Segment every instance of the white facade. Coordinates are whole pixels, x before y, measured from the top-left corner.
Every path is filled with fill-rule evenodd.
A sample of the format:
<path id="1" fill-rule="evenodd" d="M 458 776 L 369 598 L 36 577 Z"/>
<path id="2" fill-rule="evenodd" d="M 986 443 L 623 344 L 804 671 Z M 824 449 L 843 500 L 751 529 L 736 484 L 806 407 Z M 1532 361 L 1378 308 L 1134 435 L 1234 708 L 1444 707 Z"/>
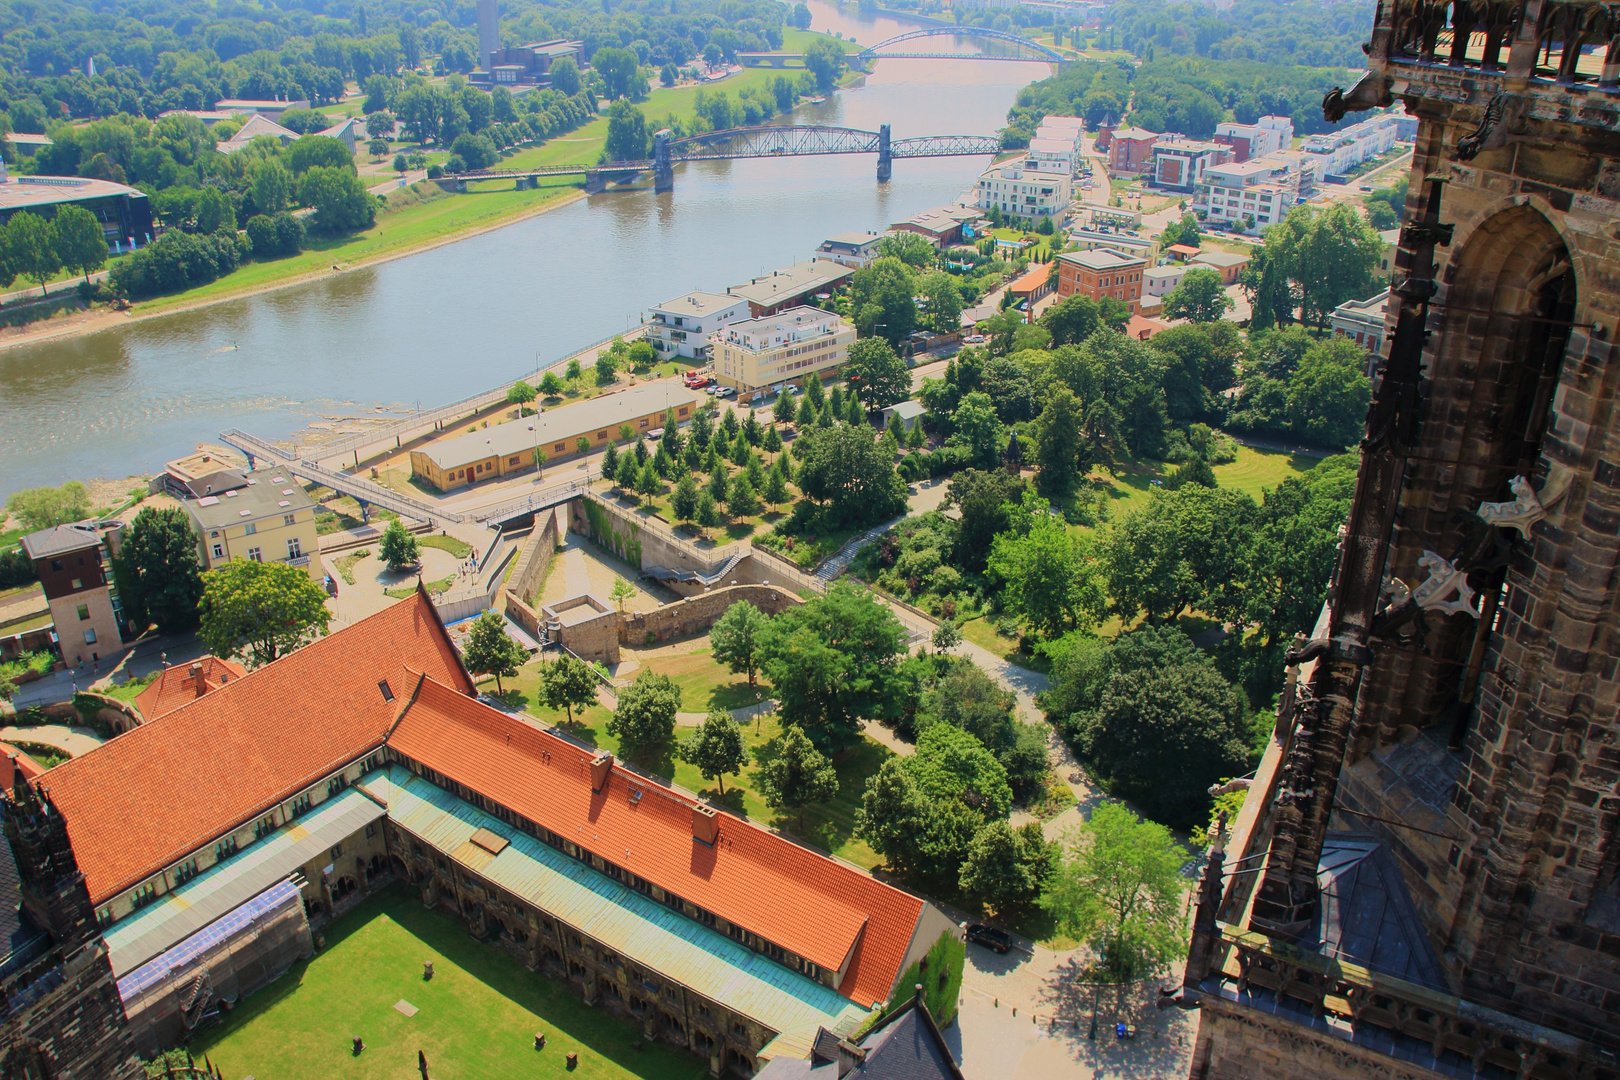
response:
<path id="1" fill-rule="evenodd" d="M 1067 172 L 1039 171 L 1019 163 L 992 167 L 981 175 L 977 191 L 977 206 L 982 212 L 998 208 L 1004 213 L 1024 218 L 1051 217 L 1058 223 L 1065 221 L 1072 196 L 1072 175 Z"/>
<path id="2" fill-rule="evenodd" d="M 1162 297 L 1180 286 L 1187 270 L 1186 265 L 1166 265 L 1146 268 L 1142 274 L 1145 296 Z"/>
<path id="3" fill-rule="evenodd" d="M 1210 219 L 1241 223 L 1251 217 L 1257 230 L 1281 220 L 1290 207 L 1314 193 L 1317 163 L 1311 156 L 1292 151 L 1279 151 L 1261 158 L 1239 163 L 1230 163 L 1209 168 L 1195 191 L 1192 203 L 1195 211 L 1205 211 Z"/>
<path id="4" fill-rule="evenodd" d="M 1058 172 L 1066 171 L 1071 175 L 1078 169 L 1080 158 L 1080 152 L 1076 143 L 1065 139 L 1051 138 L 1042 138 L 1038 136 L 1030 141 L 1027 153 L 1028 161 L 1036 168 L 1043 171 Z"/>
<path id="5" fill-rule="evenodd" d="M 1329 134 L 1309 137 L 1302 142 L 1301 150 L 1321 161 L 1321 175 L 1342 175 L 1362 162 L 1390 150 L 1394 145 L 1399 126 L 1394 116 L 1385 115 L 1373 118 Z"/>
<path id="6" fill-rule="evenodd" d="M 1232 122 L 1223 122 L 1216 125 L 1215 135 L 1218 140 L 1222 138 L 1245 141 L 1248 147 L 1247 158 L 1256 158 L 1287 147 L 1287 142 L 1283 138 L 1283 133 L 1280 129 Z M 1291 136 L 1291 122 L 1288 129 Z"/>
<path id="7" fill-rule="evenodd" d="M 1268 115 L 1259 117 L 1256 122 L 1256 126 L 1273 130 L 1278 133 L 1280 147 L 1285 148 L 1291 145 L 1294 135 L 1293 122 L 1288 116 Z"/>
<path id="8" fill-rule="evenodd" d="M 648 340 L 664 359 L 679 357 L 706 360 L 710 354 L 708 336 L 735 321 L 748 319 L 750 310 L 747 299 L 735 296 L 694 292 L 649 309 L 644 318 Z"/>

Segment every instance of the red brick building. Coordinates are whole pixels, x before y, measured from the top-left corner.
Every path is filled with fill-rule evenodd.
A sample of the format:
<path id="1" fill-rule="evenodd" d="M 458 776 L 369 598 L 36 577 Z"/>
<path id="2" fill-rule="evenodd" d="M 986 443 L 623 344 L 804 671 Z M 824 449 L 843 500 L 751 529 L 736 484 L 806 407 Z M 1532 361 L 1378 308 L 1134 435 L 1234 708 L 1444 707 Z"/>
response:
<path id="1" fill-rule="evenodd" d="M 1132 315 L 1138 314 L 1142 288 L 1142 272 L 1147 266 L 1145 259 L 1128 255 L 1106 248 L 1099 248 L 1091 251 L 1062 253 L 1056 256 L 1059 266 L 1058 294 L 1063 297 L 1082 295 L 1098 301 L 1109 297 L 1127 303 Z"/>
<path id="2" fill-rule="evenodd" d="M 1152 148 L 1161 136 L 1155 132 L 1128 126 L 1112 132 L 1108 150 L 1110 171 L 1122 174 L 1141 172 L 1152 161 Z"/>

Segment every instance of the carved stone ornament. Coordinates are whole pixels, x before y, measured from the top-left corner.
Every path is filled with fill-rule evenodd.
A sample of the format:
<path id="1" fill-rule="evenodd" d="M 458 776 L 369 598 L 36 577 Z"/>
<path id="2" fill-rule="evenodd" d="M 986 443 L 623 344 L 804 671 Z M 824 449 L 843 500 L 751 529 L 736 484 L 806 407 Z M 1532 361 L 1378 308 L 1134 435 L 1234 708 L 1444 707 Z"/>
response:
<path id="1" fill-rule="evenodd" d="M 1488 524 L 1503 528 L 1514 528 L 1527 541 L 1530 537 L 1530 528 L 1537 522 L 1546 517 L 1547 513 L 1536 492 L 1524 476 L 1516 476 L 1508 483 L 1516 499 L 1510 501 L 1482 503 L 1476 511 L 1477 515 Z"/>
<path id="2" fill-rule="evenodd" d="M 1466 574 L 1434 551 L 1425 550 L 1417 565 L 1430 575 L 1411 592 L 1411 600 L 1423 611 L 1437 611 L 1447 614 L 1466 614 L 1476 619 L 1480 618 L 1480 611 L 1472 603 L 1476 591 L 1467 584 Z"/>

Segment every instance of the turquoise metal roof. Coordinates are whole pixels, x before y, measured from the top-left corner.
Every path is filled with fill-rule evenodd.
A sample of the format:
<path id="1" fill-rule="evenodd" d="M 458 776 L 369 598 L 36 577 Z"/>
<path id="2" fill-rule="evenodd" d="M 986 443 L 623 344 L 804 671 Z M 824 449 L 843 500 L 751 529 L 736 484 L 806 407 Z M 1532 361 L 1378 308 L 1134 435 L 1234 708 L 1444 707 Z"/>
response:
<path id="1" fill-rule="evenodd" d="M 364 777 L 359 785 L 387 805 L 389 819 L 443 853 L 455 855 L 478 829 L 488 829 L 510 842 L 499 854 L 491 856 L 480 848 L 471 849 L 478 864 L 467 867 L 480 878 L 522 898 L 638 964 L 778 1033 L 823 1026 L 843 1034 L 853 1031 L 868 1014 L 830 988 L 798 974 L 590 868 L 397 765 Z"/>
<path id="2" fill-rule="evenodd" d="M 330 849 L 371 822 L 383 817 L 386 811 L 377 802 L 351 787 L 319 804 L 309 812 L 212 867 L 146 907 L 119 921 L 104 933 L 115 975 L 121 976 L 225 915 L 313 860 L 327 862 Z"/>

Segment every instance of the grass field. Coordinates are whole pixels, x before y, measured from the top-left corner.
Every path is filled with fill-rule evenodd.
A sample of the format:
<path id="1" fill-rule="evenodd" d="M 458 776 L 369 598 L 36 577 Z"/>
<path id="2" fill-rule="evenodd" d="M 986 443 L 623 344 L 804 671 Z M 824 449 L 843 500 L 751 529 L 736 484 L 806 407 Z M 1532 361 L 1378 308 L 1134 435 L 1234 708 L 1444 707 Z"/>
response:
<path id="1" fill-rule="evenodd" d="M 419 897 L 402 886 L 371 898 L 326 929 L 326 948 L 247 1000 L 222 1025 L 203 1032 L 190 1048 L 198 1060 L 206 1055 L 230 1077 L 251 1075 L 261 1080 L 402 1080 L 417 1077 L 417 1052 L 424 1052 L 433 1080 L 507 1080 L 514 1077 L 584 1080 L 694 1080 L 707 1074 L 706 1063 L 675 1048 L 654 1043 L 637 1052 L 640 1028 L 584 1005 L 565 985 L 527 971 L 512 958 L 471 938 L 457 919 L 423 909 Z M 403 1000 L 420 1010 L 408 1018 L 394 1007 Z M 350 1046 L 354 1036 L 364 1039 L 366 1050 L 355 1056 Z M 434 979 L 422 980 L 424 961 L 434 962 Z M 568 1071 L 565 1054 L 579 1053 L 578 1068 Z M 546 1049 L 534 1050 L 535 1033 L 547 1034 Z"/>
<path id="2" fill-rule="evenodd" d="M 1213 468 L 1219 487 L 1245 492 L 1258 501 L 1265 490 L 1274 487 L 1283 480 L 1306 472 L 1321 459 L 1315 456 L 1259 449 L 1239 445 L 1235 462 Z M 1111 513 L 1115 518 L 1146 503 L 1156 480 L 1161 480 L 1170 469 L 1157 463 L 1128 462 L 1121 465 L 1117 474 L 1094 473 L 1092 478 L 1101 484 L 1110 496 Z"/>
<path id="3" fill-rule="evenodd" d="M 262 263 L 249 263 L 235 272 L 208 285 L 135 304 L 135 310 L 144 316 L 200 301 L 214 300 L 283 283 L 300 276 L 321 271 L 335 265 L 352 265 L 420 248 L 450 237 L 517 218 L 574 193 L 578 185 L 569 184 L 522 191 L 514 190 L 510 181 L 492 181 L 465 195 L 437 198 L 378 215 L 373 228 L 346 236 L 315 238 L 310 249 L 294 256 Z"/>

